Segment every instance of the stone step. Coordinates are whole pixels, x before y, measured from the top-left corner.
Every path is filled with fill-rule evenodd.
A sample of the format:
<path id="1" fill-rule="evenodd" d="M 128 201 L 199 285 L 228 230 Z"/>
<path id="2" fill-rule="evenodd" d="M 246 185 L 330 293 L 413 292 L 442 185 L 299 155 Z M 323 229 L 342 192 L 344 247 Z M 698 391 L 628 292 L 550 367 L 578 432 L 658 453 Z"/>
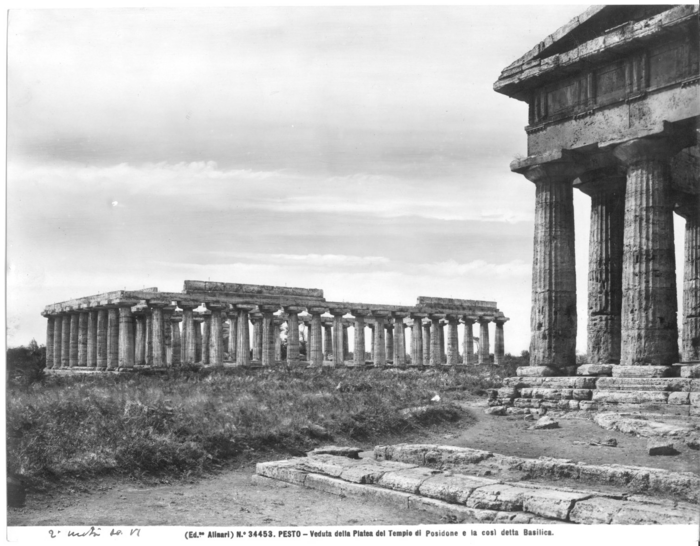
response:
<path id="1" fill-rule="evenodd" d="M 658 378 L 673 376 L 676 372 L 671 366 L 646 366 L 642 365 L 638 366 L 625 366 L 617 365 L 612 368 L 613 377 L 646 378 Z"/>
<path id="2" fill-rule="evenodd" d="M 592 465 L 584 463 L 577 463 L 568 459 L 557 459 L 549 457 L 529 458 L 503 455 L 487 451 L 461 447 L 432 444 L 399 444 L 387 446 L 375 446 L 374 455 L 376 460 L 406 463 L 469 474 L 477 474 L 488 471 L 493 479 L 497 479 L 499 473 L 517 471 L 525 472 L 533 478 L 567 478 L 605 484 L 613 484 L 632 488 L 637 492 L 670 494 L 679 501 L 700 503 L 700 476 L 694 473 L 668 471 L 663 469 L 620 465 Z"/>
<path id="3" fill-rule="evenodd" d="M 594 389 L 599 378 L 595 377 L 571 376 L 573 377 L 511 377 L 503 379 L 503 386 L 517 389 L 524 388 L 540 388 L 563 389 Z"/>
<path id="4" fill-rule="evenodd" d="M 594 391 L 590 389 L 564 389 L 542 388 L 520 388 L 520 397 L 525 398 L 530 398 L 548 400 L 590 400 Z"/>
<path id="5" fill-rule="evenodd" d="M 614 378 L 599 378 L 596 384 L 596 390 L 600 391 L 605 390 L 659 391 L 667 391 L 671 392 L 680 391 L 700 391 L 700 379 L 672 378 Z"/>
<path id="6" fill-rule="evenodd" d="M 524 482 L 510 482 L 487 478 L 383 459 L 353 459 L 332 455 L 312 455 L 308 457 L 256 464 L 256 481 L 277 480 L 339 495 L 350 495 L 390 503 L 408 509 L 424 510 L 457 519 L 511 523 L 549 524 L 558 523 L 662 523 L 693 524 L 698 521 L 697 505 L 676 501 L 656 502 L 652 499 L 630 495 L 604 493 L 591 490 L 581 490 Z M 454 458 L 458 450 L 446 446 L 441 452 L 447 459 Z M 486 453 L 478 450 L 466 450 L 472 452 L 466 459 L 478 458 Z"/>

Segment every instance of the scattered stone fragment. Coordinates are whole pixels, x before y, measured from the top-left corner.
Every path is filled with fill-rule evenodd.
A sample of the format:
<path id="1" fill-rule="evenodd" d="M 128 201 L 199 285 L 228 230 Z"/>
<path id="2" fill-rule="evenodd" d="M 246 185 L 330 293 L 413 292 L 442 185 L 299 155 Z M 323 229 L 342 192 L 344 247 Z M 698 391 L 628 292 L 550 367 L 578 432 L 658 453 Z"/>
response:
<path id="1" fill-rule="evenodd" d="M 552 429 L 559 428 L 559 423 L 550 417 L 546 415 L 541 417 L 537 421 L 531 428 L 536 430 L 547 429 Z"/>
<path id="2" fill-rule="evenodd" d="M 674 455 L 678 453 L 673 444 L 673 443 L 666 440 L 656 439 L 650 439 L 647 444 L 648 450 L 648 454 L 652 456 L 663 455 Z"/>
<path id="3" fill-rule="evenodd" d="M 500 416 L 506 414 L 506 407 L 504 406 L 493 406 L 484 410 L 484 413 L 494 415 Z"/>
<path id="4" fill-rule="evenodd" d="M 700 437 L 698 436 L 690 436 L 685 439 L 685 444 L 691 449 L 696 450 L 700 450 Z"/>

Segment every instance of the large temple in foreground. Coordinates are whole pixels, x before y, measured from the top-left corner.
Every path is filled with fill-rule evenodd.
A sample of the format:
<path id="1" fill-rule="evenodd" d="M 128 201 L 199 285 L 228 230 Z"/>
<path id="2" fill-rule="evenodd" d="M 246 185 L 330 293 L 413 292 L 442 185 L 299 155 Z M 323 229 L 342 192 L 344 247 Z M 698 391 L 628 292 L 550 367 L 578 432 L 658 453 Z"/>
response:
<path id="1" fill-rule="evenodd" d="M 307 361 L 308 366 L 406 366 L 471 365 L 490 362 L 489 323 L 495 323 L 494 358 L 498 365 L 504 357 L 504 323 L 508 320 L 494 302 L 424 297 L 419 297 L 416 306 L 402 306 L 326 301 L 322 290 L 299 288 L 197 281 L 185 281 L 182 293 L 159 292 L 157 288 L 106 293 L 48 305 L 42 314 L 47 318 L 47 368 L 53 370 L 88 371 L 158 369 L 195 364 L 219 366 L 227 364 L 270 367 L 284 362 L 292 366 Z M 474 350 L 475 342 L 472 326 L 479 323 L 478 354 Z M 348 328 L 353 328 L 354 345 L 351 360 L 348 340 Z M 370 352 L 366 353 L 365 328 L 371 329 Z M 461 356 L 458 330 L 461 324 L 464 329 Z M 285 356 L 283 360 L 282 330 L 286 332 Z M 306 341 L 306 351 L 300 351 L 302 336 Z M 411 351 L 406 350 L 408 337 Z"/>

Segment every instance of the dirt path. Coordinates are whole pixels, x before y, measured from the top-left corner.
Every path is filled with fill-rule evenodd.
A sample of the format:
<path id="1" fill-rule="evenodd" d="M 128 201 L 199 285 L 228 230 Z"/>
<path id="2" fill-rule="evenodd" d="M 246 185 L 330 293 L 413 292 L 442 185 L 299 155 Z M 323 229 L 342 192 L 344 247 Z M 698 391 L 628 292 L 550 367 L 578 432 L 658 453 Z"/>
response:
<path id="1" fill-rule="evenodd" d="M 443 523 L 438 516 L 380 505 L 291 486 L 260 485 L 251 482 L 254 465 L 231 470 L 190 483 L 154 486 L 136 486 L 132 483 L 97 482 L 88 494 L 67 491 L 46 496 L 29 495 L 26 507 L 8 511 L 8 526 L 31 525 L 142 525 L 277 526 L 343 525 Z M 604 430 L 591 421 L 578 419 L 560 419 L 560 429 L 534 431 L 527 428 L 533 423 L 518 417 L 494 417 L 483 413 L 483 405 L 469 405 L 474 421 L 466 428 L 457 427 L 448 432 L 428 434 L 419 439 L 411 438 L 411 442 L 435 443 L 483 449 L 503 454 L 530 457 L 548 456 L 575 460 L 593 464 L 626 464 L 662 468 L 670 470 L 700 473 L 700 453 L 681 446 L 681 454 L 671 457 L 650 457 L 646 451 L 646 439 Z M 576 445 L 572 442 L 615 438 L 619 446 L 614 448 Z"/>

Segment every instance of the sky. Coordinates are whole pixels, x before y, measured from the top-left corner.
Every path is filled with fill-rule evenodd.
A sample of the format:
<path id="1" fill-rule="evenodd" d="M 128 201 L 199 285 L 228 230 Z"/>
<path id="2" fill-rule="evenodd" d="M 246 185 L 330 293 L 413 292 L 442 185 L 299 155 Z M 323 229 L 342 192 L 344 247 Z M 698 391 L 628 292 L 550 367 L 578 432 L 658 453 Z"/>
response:
<path id="1" fill-rule="evenodd" d="M 109 291 L 157 286 L 161 291 L 181 291 L 184 279 L 321 288 L 327 300 L 412 305 L 420 295 L 496 301 L 509 320 L 505 327 L 505 350 L 516 355 L 528 348 L 535 185 L 509 170 L 509 162 L 526 152 L 527 105 L 492 91 L 501 70 L 588 7 L 584 5 L 511 6 L 405 6 L 10 10 L 8 37 L 7 136 L 7 344 L 45 343 L 46 321 L 40 314 L 46 304 Z M 585 354 L 586 278 L 590 198 L 576 191 L 578 350 Z M 683 221 L 676 218 L 677 255 L 681 257 Z"/>

